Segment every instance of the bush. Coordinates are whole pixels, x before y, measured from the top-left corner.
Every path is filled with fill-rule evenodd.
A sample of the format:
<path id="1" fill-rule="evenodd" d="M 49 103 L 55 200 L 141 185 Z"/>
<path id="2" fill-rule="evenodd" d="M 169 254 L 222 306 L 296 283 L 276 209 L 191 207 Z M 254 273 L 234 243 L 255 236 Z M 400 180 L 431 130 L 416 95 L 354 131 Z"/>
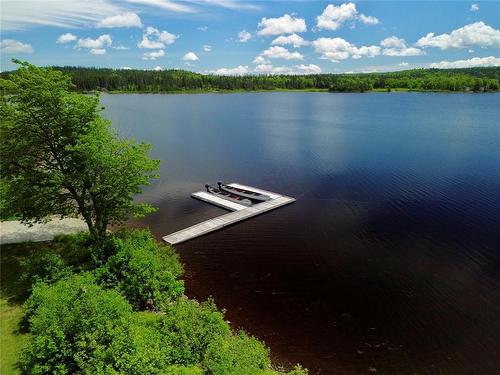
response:
<path id="1" fill-rule="evenodd" d="M 52 252 L 35 252 L 28 257 L 20 261 L 21 271 L 18 283 L 19 284 L 20 296 L 23 299 L 27 297 L 36 283 L 41 282 L 51 284 L 61 279 L 68 277 L 72 274 L 72 269 L 66 263 L 60 255 Z"/>
<path id="2" fill-rule="evenodd" d="M 52 243 L 58 250 L 58 251 L 68 265 L 72 266 L 75 271 L 87 271 L 96 267 L 96 263 L 94 259 L 93 252 L 92 241 L 89 234 L 85 231 L 80 233 L 63 235 L 56 236 L 52 242 Z"/>
<path id="3" fill-rule="evenodd" d="M 212 342 L 205 355 L 204 364 L 210 374 L 223 375 L 230 375 L 234 374 L 245 375 L 250 375 L 269 374 L 271 363 L 269 356 L 269 350 L 257 339 L 247 335 L 245 332 L 241 331 L 234 335 L 228 336 Z"/>
<path id="4" fill-rule="evenodd" d="M 115 357 L 120 358 L 116 366 L 118 373 L 126 374 L 177 375 L 194 375 L 203 374 L 202 369 L 197 364 L 181 365 L 174 363 L 172 354 L 175 350 L 174 343 L 170 342 L 162 333 L 159 328 L 163 318 L 161 313 L 150 312 L 135 313 L 135 324 L 131 326 L 131 337 L 118 337 L 113 346 L 116 353 Z"/>
<path id="5" fill-rule="evenodd" d="M 202 362 L 208 348 L 213 342 L 230 335 L 230 327 L 224 319 L 223 313 L 219 311 L 212 300 L 200 303 L 195 300 L 181 299 L 179 302 L 168 307 L 165 312 L 156 323 L 154 329 L 161 335 L 162 345 L 171 349 L 167 355 L 170 363 L 188 366 L 198 364 Z"/>
<path id="6" fill-rule="evenodd" d="M 130 336 L 129 328 L 133 322 L 132 309 L 125 299 L 116 291 L 103 289 L 94 283 L 93 275 L 86 273 L 61 280 L 52 285 L 36 283 L 31 296 L 24 304 L 31 334 L 31 338 L 27 347 L 21 355 L 21 368 L 27 374 L 61 374 L 103 372 L 107 368 L 113 368 L 117 360 L 111 348 L 116 339 Z"/>
<path id="7" fill-rule="evenodd" d="M 95 271 L 98 281 L 107 288 L 115 288 L 122 292 L 135 310 L 158 310 L 163 306 L 181 296 L 184 291 L 183 281 L 178 279 L 182 272 L 182 267 L 177 256 L 170 247 L 160 245 L 152 237 L 149 231 L 140 230 L 122 232 L 113 238 L 113 243 L 115 255 L 110 256 L 104 265 Z"/>

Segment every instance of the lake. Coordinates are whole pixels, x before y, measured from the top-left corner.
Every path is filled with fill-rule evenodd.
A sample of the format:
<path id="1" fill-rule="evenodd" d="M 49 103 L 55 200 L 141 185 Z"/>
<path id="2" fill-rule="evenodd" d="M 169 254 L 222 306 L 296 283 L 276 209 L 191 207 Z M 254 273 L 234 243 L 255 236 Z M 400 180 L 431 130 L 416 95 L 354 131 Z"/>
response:
<path id="1" fill-rule="evenodd" d="M 296 203 L 175 247 L 185 264 L 187 295 L 201 299 L 213 296 L 219 307 L 227 309 L 227 317 L 233 327 L 242 327 L 267 342 L 277 363 L 301 363 L 315 374 L 432 374 L 498 374 L 500 366 L 500 94 L 386 93 L 345 94 L 265 93 L 177 95 L 102 95 L 106 116 L 112 120 L 120 135 L 146 141 L 153 145 L 152 156 L 162 160 L 161 179 L 147 188 L 141 198 L 157 206 L 160 210 L 134 225 L 149 225 L 156 238 L 226 212 L 191 198 L 190 194 L 220 179 L 254 186 L 296 197 Z"/>

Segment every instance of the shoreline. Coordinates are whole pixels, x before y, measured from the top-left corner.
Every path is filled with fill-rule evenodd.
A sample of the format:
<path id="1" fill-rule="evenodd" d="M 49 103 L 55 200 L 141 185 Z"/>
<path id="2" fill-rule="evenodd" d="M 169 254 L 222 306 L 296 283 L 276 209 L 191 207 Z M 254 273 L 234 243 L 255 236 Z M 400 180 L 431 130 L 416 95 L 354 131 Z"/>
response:
<path id="1" fill-rule="evenodd" d="M 396 88 L 389 91 L 386 89 L 375 89 L 363 91 L 330 91 L 327 89 L 280 89 L 258 90 L 194 90 L 172 91 L 123 91 L 119 90 L 107 91 L 89 91 L 83 92 L 88 94 L 97 92 L 103 94 L 115 95 L 132 94 L 153 94 L 166 95 L 187 94 L 191 95 L 202 94 L 231 94 L 254 93 L 282 93 L 293 92 L 316 93 L 345 94 L 388 93 L 432 93 L 455 94 L 491 94 L 500 93 L 500 91 L 457 91 L 435 90 L 424 90 L 400 88 Z"/>

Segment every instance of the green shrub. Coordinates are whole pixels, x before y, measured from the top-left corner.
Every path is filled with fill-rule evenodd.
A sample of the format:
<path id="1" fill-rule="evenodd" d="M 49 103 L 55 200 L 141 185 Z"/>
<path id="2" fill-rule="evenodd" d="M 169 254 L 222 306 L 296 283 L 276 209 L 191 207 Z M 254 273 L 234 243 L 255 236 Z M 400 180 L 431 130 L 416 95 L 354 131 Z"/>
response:
<path id="1" fill-rule="evenodd" d="M 116 253 L 109 257 L 104 265 L 95 271 L 98 281 L 107 288 L 115 288 L 122 292 L 135 310 L 158 310 L 166 304 L 180 297 L 184 291 L 183 281 L 178 279 L 182 272 L 182 266 L 173 250 L 169 247 L 158 244 L 152 237 L 149 231 L 141 230 L 135 230 L 121 233 L 113 238 L 113 245 Z"/>
<path id="2" fill-rule="evenodd" d="M 115 365 L 119 373 L 125 374 L 176 375 L 194 375 L 203 374 L 201 367 L 196 364 L 180 365 L 173 362 L 174 343 L 164 337 L 162 331 L 158 328 L 162 325 L 163 314 L 154 312 L 139 312 L 134 314 L 135 318 L 134 324 L 130 327 L 131 335 L 117 338 L 112 345 L 112 350 L 115 352 L 114 357 L 119 358 Z"/>
<path id="3" fill-rule="evenodd" d="M 271 362 L 269 356 L 269 351 L 262 342 L 255 338 L 248 335 L 241 330 L 238 334 L 224 337 L 212 342 L 207 351 L 204 360 L 204 364 L 209 374 L 220 375 L 231 375 L 235 374 L 244 375 L 262 375 L 271 373 Z"/>
<path id="4" fill-rule="evenodd" d="M 167 355 L 169 359 L 169 363 L 188 366 L 198 364 L 202 362 L 208 348 L 213 342 L 230 335 L 230 327 L 224 319 L 223 313 L 219 311 L 212 300 L 200 303 L 194 300 L 182 299 L 176 303 L 168 307 L 165 312 L 155 324 L 154 329 L 161 335 L 162 345 L 171 349 Z"/>
<path id="5" fill-rule="evenodd" d="M 68 277 L 72 274 L 72 270 L 60 255 L 52 252 L 35 252 L 28 257 L 20 260 L 21 272 L 18 282 L 21 298 L 26 298 L 29 294 L 36 283 L 41 282 L 51 284 L 61 279 Z"/>
<path id="6" fill-rule="evenodd" d="M 89 234 L 86 232 L 81 232 L 81 233 L 61 235 L 55 237 L 52 243 L 58 250 L 60 254 L 68 265 L 72 266 L 75 271 L 87 271 L 96 267 L 96 264 L 93 258 L 93 254 L 92 241 Z"/>
<path id="7" fill-rule="evenodd" d="M 52 285 L 38 283 L 34 286 L 32 295 L 25 303 L 26 318 L 28 319 L 31 336 L 28 346 L 21 355 L 21 368 L 27 374 L 65 374 L 103 372 L 108 368 L 113 368 L 117 360 L 111 347 L 115 339 L 128 337 L 133 318 L 132 309 L 125 299 L 116 291 L 103 289 L 94 283 L 93 275 L 86 273 L 61 280 Z"/>

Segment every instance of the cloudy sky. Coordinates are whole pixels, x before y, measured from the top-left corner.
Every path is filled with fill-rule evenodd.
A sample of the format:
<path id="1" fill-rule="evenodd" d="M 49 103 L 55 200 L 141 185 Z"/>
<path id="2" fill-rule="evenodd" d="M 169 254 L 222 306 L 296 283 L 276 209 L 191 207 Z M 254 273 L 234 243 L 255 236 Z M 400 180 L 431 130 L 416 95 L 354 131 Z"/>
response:
<path id="1" fill-rule="evenodd" d="M 352 2 L 312 1 L 173 0 L 1 0 L 1 71 L 12 69 L 11 58 L 19 58 L 40 65 L 68 65 L 122 68 L 153 69 L 181 68 L 204 73 L 227 74 L 249 74 L 389 71 L 421 67 L 456 67 L 500 65 L 500 2 L 440 1 L 358 1 Z"/>

